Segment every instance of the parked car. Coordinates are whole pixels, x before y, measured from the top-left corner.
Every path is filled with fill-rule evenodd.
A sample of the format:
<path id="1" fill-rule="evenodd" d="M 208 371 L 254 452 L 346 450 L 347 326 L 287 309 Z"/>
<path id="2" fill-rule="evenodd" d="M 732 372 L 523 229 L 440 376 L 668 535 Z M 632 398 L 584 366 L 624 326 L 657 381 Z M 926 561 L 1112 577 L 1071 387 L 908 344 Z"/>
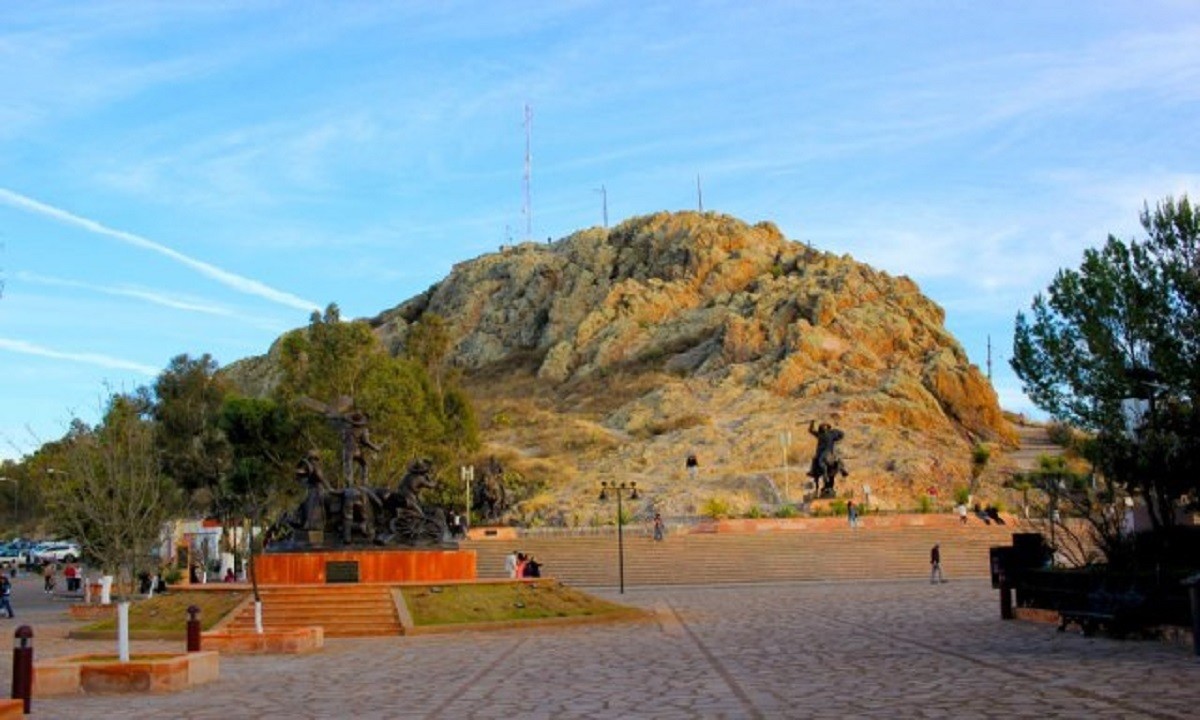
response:
<path id="1" fill-rule="evenodd" d="M 34 548 L 33 557 L 39 563 L 64 562 L 71 563 L 77 561 L 81 555 L 81 551 L 78 545 L 72 542 L 53 542 Z"/>
<path id="2" fill-rule="evenodd" d="M 0 565 L 4 566 L 13 565 L 21 565 L 25 563 L 26 555 L 18 548 L 10 544 L 0 545 Z"/>

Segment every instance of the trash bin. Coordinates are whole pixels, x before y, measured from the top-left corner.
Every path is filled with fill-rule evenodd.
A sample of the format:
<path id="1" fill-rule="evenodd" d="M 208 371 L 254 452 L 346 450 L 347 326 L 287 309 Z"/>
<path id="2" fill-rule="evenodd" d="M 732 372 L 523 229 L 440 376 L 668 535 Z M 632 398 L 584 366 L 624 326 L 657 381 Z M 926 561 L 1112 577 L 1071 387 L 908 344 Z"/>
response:
<path id="1" fill-rule="evenodd" d="M 1187 587 L 1189 591 L 1192 625 L 1193 646 L 1194 654 L 1200 657 L 1200 572 L 1183 580 L 1182 584 Z"/>

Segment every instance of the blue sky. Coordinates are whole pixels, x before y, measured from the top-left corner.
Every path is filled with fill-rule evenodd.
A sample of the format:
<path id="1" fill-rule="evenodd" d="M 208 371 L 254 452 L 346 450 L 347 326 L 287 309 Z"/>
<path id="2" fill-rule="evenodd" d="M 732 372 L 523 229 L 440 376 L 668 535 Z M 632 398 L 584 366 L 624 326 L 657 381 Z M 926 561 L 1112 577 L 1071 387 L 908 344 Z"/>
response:
<path id="1" fill-rule="evenodd" d="M 222 364 L 264 352 L 280 333 L 306 323 L 311 309 L 336 301 L 346 317 L 371 316 L 429 287 L 459 263 L 523 238 L 524 106 L 532 106 L 532 238 L 555 238 L 601 223 L 605 195 L 611 224 L 650 211 L 696 209 L 699 176 L 705 209 L 777 224 L 787 236 L 912 278 L 947 312 L 947 325 L 982 368 L 991 337 L 994 383 L 1006 408 L 1031 410 L 1007 364 L 1014 316 L 1063 267 L 1078 267 L 1082 251 L 1113 235 L 1137 237 L 1141 205 L 1186 193 L 1200 198 L 1200 6 L 1193 2 L 967 1 L 789 2 L 699 1 L 411 2 L 88 2 L 11 0 L 0 5 L 0 455 L 15 458 L 64 433 L 72 416 L 94 423 L 107 394 L 147 384 L 178 353 L 210 353 Z"/>

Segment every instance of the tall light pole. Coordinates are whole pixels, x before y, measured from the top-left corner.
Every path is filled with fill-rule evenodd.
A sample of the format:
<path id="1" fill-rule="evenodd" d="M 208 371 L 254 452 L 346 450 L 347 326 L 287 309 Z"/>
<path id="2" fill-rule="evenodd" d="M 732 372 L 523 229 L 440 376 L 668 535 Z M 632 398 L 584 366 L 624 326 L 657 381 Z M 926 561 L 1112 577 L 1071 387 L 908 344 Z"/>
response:
<path id="1" fill-rule="evenodd" d="M 472 507 L 472 501 L 471 484 L 474 478 L 474 465 L 469 465 L 460 466 L 460 478 L 464 481 L 465 493 L 465 523 L 468 527 L 471 522 L 470 518 Z"/>
<path id="2" fill-rule="evenodd" d="M 610 492 L 616 495 L 617 503 L 618 552 L 619 570 L 619 591 L 622 595 L 624 591 L 623 531 L 623 513 L 622 500 L 625 494 L 629 492 L 629 500 L 635 500 L 639 499 L 636 482 L 628 482 L 615 483 L 601 482 L 602 488 L 598 499 L 603 502 L 607 500 Z"/>
<path id="3" fill-rule="evenodd" d="M 782 451 L 784 486 L 784 502 L 789 503 L 789 476 L 788 453 L 791 442 L 791 431 L 784 431 L 780 436 Z"/>
<path id="4" fill-rule="evenodd" d="M 19 520 L 19 483 L 17 479 L 5 477 L 0 477 L 0 482 L 10 482 L 14 484 L 13 499 L 13 508 L 14 524 Z"/>

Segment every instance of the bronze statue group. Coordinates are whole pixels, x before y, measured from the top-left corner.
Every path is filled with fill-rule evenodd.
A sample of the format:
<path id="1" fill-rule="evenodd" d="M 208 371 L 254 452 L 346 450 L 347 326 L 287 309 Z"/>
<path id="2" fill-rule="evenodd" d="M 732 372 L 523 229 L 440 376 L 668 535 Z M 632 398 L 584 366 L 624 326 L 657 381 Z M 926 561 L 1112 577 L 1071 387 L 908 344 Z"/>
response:
<path id="1" fill-rule="evenodd" d="M 369 415 L 358 410 L 342 411 L 353 405 L 347 397 L 336 407 L 310 401 L 304 404 L 320 410 L 340 428 L 343 486 L 334 488 L 326 479 L 319 450 L 310 450 L 296 465 L 295 478 L 306 490 L 304 499 L 297 508 L 284 514 L 268 531 L 269 544 L 287 549 L 334 545 L 383 545 L 424 546 L 449 544 L 466 533 L 467 518 L 438 507 L 426 507 L 420 499 L 421 491 L 435 487 L 432 462 L 422 459 L 413 460 L 395 488 L 374 486 L 369 483 L 369 456 L 382 450 L 369 436 Z M 484 520 L 496 521 L 509 505 L 503 482 L 503 468 L 494 457 L 485 468 L 480 482 L 475 485 L 472 506 Z"/>

